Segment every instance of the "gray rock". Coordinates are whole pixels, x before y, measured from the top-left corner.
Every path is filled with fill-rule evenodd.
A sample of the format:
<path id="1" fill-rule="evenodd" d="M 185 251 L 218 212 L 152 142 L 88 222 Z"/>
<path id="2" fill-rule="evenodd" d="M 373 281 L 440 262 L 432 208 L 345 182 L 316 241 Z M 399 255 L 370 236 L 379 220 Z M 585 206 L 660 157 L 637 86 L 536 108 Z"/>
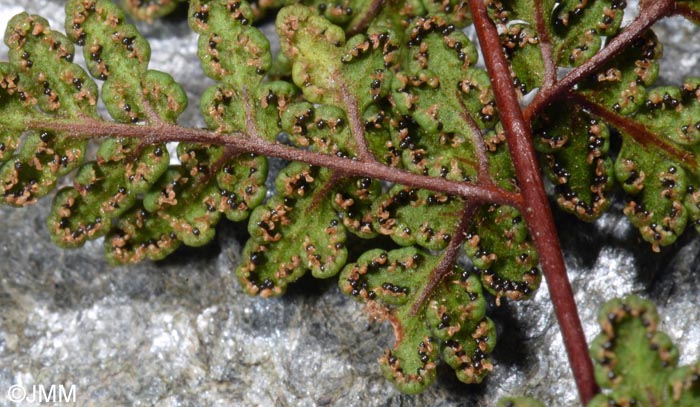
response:
<path id="1" fill-rule="evenodd" d="M 531 301 L 492 306 L 491 314 L 498 324 L 499 344 L 494 355 L 495 370 L 482 386 L 461 385 L 447 368 L 440 368 L 438 382 L 419 396 L 402 395 L 380 374 L 376 359 L 393 339 L 388 326 L 370 325 L 360 306 L 341 294 L 334 281 L 301 280 L 282 298 L 265 300 L 244 295 L 232 271 L 238 262 L 245 224 L 224 223 L 219 227 L 216 241 L 203 249 L 184 249 L 164 261 L 114 269 L 103 260 L 101 241 L 93 242 L 78 250 L 60 250 L 51 243 L 45 225 L 50 202 L 46 199 L 34 207 L 19 209 L 0 207 L 0 405 L 13 405 L 6 392 L 12 385 L 75 386 L 77 406 L 490 406 L 502 395 L 533 395 L 549 406 L 577 406 L 577 396 L 545 285 Z M 616 208 L 593 224 L 583 224 L 566 215 L 557 214 L 566 258 L 588 339 L 597 333 L 595 314 L 603 300 L 635 292 L 656 300 L 664 317 L 662 327 L 682 349 L 684 364 L 698 359 L 700 332 L 697 291 L 700 281 L 698 254 L 700 239 L 686 235 L 678 246 L 653 255 Z M 153 26 L 141 25 L 152 43 L 152 67 L 168 72 L 185 85 L 192 104 L 180 120 L 183 125 L 202 126 L 197 110 L 198 95 L 212 82 L 201 75 L 196 57 L 196 38 L 179 19 L 168 19 Z M 675 42 L 666 48 L 669 58 L 662 64 L 667 82 L 679 83 L 674 73 L 698 75 L 698 43 L 687 39 L 698 32 L 692 25 L 675 19 L 658 26 L 660 35 Z M 0 24 L 24 9 L 46 16 L 57 30 L 63 26 L 62 1 L 0 0 Z"/>

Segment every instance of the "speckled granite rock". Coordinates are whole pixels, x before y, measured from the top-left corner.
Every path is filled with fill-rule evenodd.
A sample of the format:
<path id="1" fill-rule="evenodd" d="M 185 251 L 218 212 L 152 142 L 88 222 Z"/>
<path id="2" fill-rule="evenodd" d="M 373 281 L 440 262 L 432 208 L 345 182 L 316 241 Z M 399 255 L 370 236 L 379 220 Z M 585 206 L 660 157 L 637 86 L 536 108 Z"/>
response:
<path id="1" fill-rule="evenodd" d="M 392 340 L 389 327 L 369 324 L 359 305 L 341 295 L 334 282 L 303 280 L 281 299 L 265 300 L 244 296 L 233 274 L 245 228 L 243 224 L 222 223 L 215 243 L 201 250 L 182 250 L 165 261 L 113 269 L 103 260 L 101 241 L 91 243 L 79 250 L 60 250 L 51 244 L 45 225 L 49 200 L 24 209 L 0 208 L 0 406 L 12 405 L 5 394 L 11 385 L 75 385 L 78 406 L 493 406 L 498 397 L 511 393 L 537 396 L 549 406 L 577 405 L 575 390 L 545 286 L 532 301 L 491 309 L 500 333 L 493 375 L 481 386 L 469 386 L 459 383 L 448 369 L 441 369 L 437 384 L 419 396 L 400 395 L 381 375 L 375 360 Z M 588 338 L 592 338 L 597 330 L 594 319 L 598 307 L 605 299 L 633 292 L 654 298 L 665 318 L 662 328 L 681 346 L 683 363 L 698 359 L 700 335 L 698 237 L 685 237 L 680 245 L 657 256 L 647 252 L 628 222 L 620 217 L 618 209 L 590 226 L 558 214 L 570 273 Z M 180 122 L 192 126 L 202 126 L 196 107 L 197 95 L 211 83 L 201 75 L 195 57 L 195 37 L 181 20 L 172 19 L 144 28 L 153 47 L 152 66 L 170 73 L 187 88 L 191 104 Z M 698 75 L 699 42 L 686 40 L 698 32 L 690 24 L 673 20 L 658 28 L 662 36 L 679 41 L 668 47 L 663 69 Z M 49 18 L 54 28 L 62 27 L 62 1 L 0 0 L 0 24 L 24 8 Z M 666 82 L 679 82 L 667 73 Z M 694 53 L 684 57 L 690 46 Z"/>

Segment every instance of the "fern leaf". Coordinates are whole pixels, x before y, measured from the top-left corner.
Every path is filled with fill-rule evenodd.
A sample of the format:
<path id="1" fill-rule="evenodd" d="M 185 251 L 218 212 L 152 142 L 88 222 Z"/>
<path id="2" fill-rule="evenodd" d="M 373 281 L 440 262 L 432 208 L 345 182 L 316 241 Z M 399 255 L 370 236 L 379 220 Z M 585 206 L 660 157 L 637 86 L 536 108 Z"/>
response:
<path id="1" fill-rule="evenodd" d="M 0 70 L 2 81 L 0 101 L 2 113 L 2 131 L 0 135 L 0 179 L 2 183 L 2 202 L 15 206 L 32 204 L 55 188 L 58 177 L 66 174 L 81 164 L 86 154 L 86 142 L 52 132 L 25 132 L 29 119 L 53 120 L 59 118 L 97 117 L 97 87 L 84 70 L 72 62 L 75 48 L 66 37 L 50 28 L 48 22 L 43 18 L 22 13 L 13 17 L 8 24 L 4 39 L 9 48 L 10 64 L 2 64 Z"/>
<path id="2" fill-rule="evenodd" d="M 280 38 L 282 50 L 293 63 L 293 80 L 301 89 L 307 101 L 335 106 L 361 117 L 367 107 L 388 93 L 392 76 L 390 67 L 397 62 L 394 53 L 396 46 L 392 41 L 392 32 L 373 33 L 368 36 L 358 35 L 346 41 L 345 35 L 342 29 L 303 6 L 290 6 L 281 10 L 277 18 L 276 26 Z M 362 130 L 353 128 L 353 133 Z"/>
<path id="3" fill-rule="evenodd" d="M 517 210 L 507 206 L 492 205 L 482 208 L 476 216 L 472 228 L 466 238 L 465 249 L 467 254 L 473 261 L 475 267 L 481 276 L 484 287 L 498 298 L 504 295 L 511 299 L 516 300 L 529 298 L 539 286 L 541 279 L 541 273 L 538 268 L 538 262 L 539 258 L 526 226 Z"/>
<path id="4" fill-rule="evenodd" d="M 453 277 L 437 290 L 432 300 L 414 313 L 412 307 L 423 288 L 423 282 L 437 265 L 439 258 L 414 248 L 404 248 L 388 252 L 378 249 L 365 252 L 355 263 L 349 264 L 343 269 L 339 283 L 343 292 L 366 304 L 371 317 L 380 320 L 387 320 L 392 324 L 395 334 L 395 345 L 380 358 L 380 364 L 385 376 L 394 382 L 402 392 L 417 393 L 433 382 L 436 376 L 436 365 L 439 355 L 455 370 L 459 379 L 468 383 L 480 382 L 492 367 L 489 356 L 495 344 L 495 327 L 492 321 L 485 316 L 485 303 L 478 277 L 469 273 L 456 271 Z"/>
<path id="5" fill-rule="evenodd" d="M 674 242 L 685 229 L 688 221 L 698 222 L 697 196 L 694 192 L 698 185 L 697 143 L 700 139 L 700 126 L 696 127 L 698 112 L 697 80 L 690 78 L 681 88 L 667 87 L 650 88 L 658 75 L 658 60 L 661 56 L 661 48 L 653 32 L 649 31 L 621 55 L 614 59 L 596 75 L 581 84 L 578 99 L 586 109 L 603 120 L 616 128 L 622 136 L 622 146 L 614 165 L 614 175 L 627 195 L 625 213 L 655 251 Z M 604 184 L 597 181 L 591 174 L 589 183 L 591 191 L 595 191 Z M 587 182 L 582 182 L 578 189 L 579 194 L 585 190 Z M 605 139 L 598 142 L 605 151 Z"/>
<path id="6" fill-rule="evenodd" d="M 635 115 L 636 120 L 659 144 L 636 139 L 629 129 L 622 130 L 624 141 L 615 166 L 616 177 L 630 197 L 624 211 L 635 226 L 639 228 L 643 238 L 650 243 L 655 250 L 674 242 L 684 230 L 690 219 L 698 226 L 698 199 L 695 191 L 700 189 L 697 155 L 699 151 L 700 130 L 695 128 L 700 112 L 700 99 L 696 94 L 699 88 L 697 80 L 689 80 L 682 88 L 662 87 L 649 92 L 647 102 Z"/>
<path id="7" fill-rule="evenodd" d="M 236 272 L 245 290 L 250 294 L 257 294 L 264 297 L 284 293 L 288 284 L 295 281 L 309 271 L 317 278 L 328 278 L 338 273 L 345 263 L 347 257 L 346 240 L 346 231 L 326 195 L 324 188 L 331 179 L 330 171 L 313 167 L 299 163 L 292 163 L 280 172 L 276 180 L 277 194 L 264 204 L 253 211 L 248 227 L 251 237 L 246 244 L 242 255 L 243 259 Z M 308 217 L 310 213 L 314 213 L 313 220 Z"/>
<path id="8" fill-rule="evenodd" d="M 404 165 L 410 170 L 424 175 L 437 176 L 460 181 L 476 180 L 480 156 L 476 154 L 477 144 L 482 142 L 480 129 L 493 126 L 498 119 L 495 109 L 495 103 L 486 71 L 474 68 L 478 56 L 475 48 L 463 32 L 458 31 L 441 16 L 434 16 L 429 18 L 417 18 L 406 31 L 409 50 L 404 68 L 397 73 L 392 84 L 393 100 L 399 112 L 417 123 L 423 131 L 411 131 L 410 124 L 405 117 L 399 125 L 395 144 L 402 148 Z"/>
<path id="9" fill-rule="evenodd" d="M 89 72 L 95 77 L 105 82 L 102 88 L 102 98 L 109 113 L 115 120 L 128 123 L 165 121 L 173 123 L 186 106 L 187 100 L 184 91 L 168 74 L 148 69 L 150 46 L 133 25 L 126 23 L 124 13 L 113 3 L 101 0 L 73 0 L 66 4 L 66 23 L 69 38 L 83 48 Z M 81 245 L 87 240 L 105 235 L 111 227 L 112 220 L 129 210 L 136 202 L 138 195 L 147 192 L 167 169 L 170 157 L 164 144 L 146 146 L 133 139 L 110 139 L 101 144 L 96 161 L 87 163 L 78 171 L 73 187 L 64 188 L 56 195 L 48 221 L 53 240 L 59 245 L 73 247 Z"/>
<path id="10" fill-rule="evenodd" d="M 219 82 L 204 93 L 200 102 L 200 110 L 210 128 L 221 133 L 230 133 L 241 131 L 269 140 L 274 140 L 280 131 L 278 118 L 297 91 L 292 85 L 282 81 L 263 83 L 265 75 L 271 66 L 272 60 L 268 40 L 260 30 L 251 26 L 253 17 L 251 7 L 245 1 L 198 0 L 190 2 L 189 23 L 193 30 L 199 34 L 198 55 L 205 74 Z"/>
<path id="11" fill-rule="evenodd" d="M 608 392 L 595 397 L 587 406 L 592 407 L 618 405 L 662 405 L 672 407 L 688 407 L 696 405 L 700 402 L 700 384 L 697 379 L 697 373 L 700 369 L 699 365 L 678 367 L 679 352 L 666 334 L 657 330 L 660 322 L 655 306 L 650 302 L 635 296 L 629 296 L 623 299 L 616 299 L 608 302 L 600 309 L 598 320 L 603 332 L 594 339 L 591 347 L 591 356 L 595 364 L 596 382 Z"/>
<path id="12" fill-rule="evenodd" d="M 514 75 L 514 83 L 523 95 L 543 84 L 545 80 L 545 62 L 540 49 L 542 38 L 538 29 L 537 16 L 537 3 L 541 3 L 543 34 L 547 35 L 551 48 L 551 57 L 555 66 L 568 67 L 578 66 L 598 52 L 604 36 L 614 35 L 619 29 L 626 1 L 617 0 L 573 1 L 551 1 L 539 2 L 532 0 L 523 1 L 503 0 L 489 0 L 488 4 L 492 14 L 492 18 L 500 27 L 502 44 L 511 64 L 511 68 Z"/>
<path id="13" fill-rule="evenodd" d="M 646 88 L 654 84 L 658 77 L 659 69 L 659 60 L 662 56 L 662 47 L 653 31 L 648 31 L 620 55 L 607 64 L 594 75 L 579 84 L 579 89 L 587 98 L 615 111 L 623 115 L 627 115 L 633 113 L 644 103 L 646 95 Z"/>
<path id="14" fill-rule="evenodd" d="M 444 194 L 440 194 L 425 190 L 418 190 L 396 184 L 388 192 L 377 199 L 372 207 L 372 215 L 375 230 L 384 235 L 389 235 L 398 245 L 407 246 L 417 244 L 429 249 L 440 250 L 445 248 L 453 236 L 464 205 L 462 200 Z"/>
<path id="15" fill-rule="evenodd" d="M 572 102 L 550 107 L 532 126 L 537 149 L 542 155 L 542 161 L 546 174 L 555 186 L 556 199 L 559 207 L 583 220 L 592 221 L 599 218 L 610 206 L 612 190 L 614 185 L 614 168 L 613 161 L 609 154 L 610 144 L 610 130 L 606 123 L 594 117 Z"/>

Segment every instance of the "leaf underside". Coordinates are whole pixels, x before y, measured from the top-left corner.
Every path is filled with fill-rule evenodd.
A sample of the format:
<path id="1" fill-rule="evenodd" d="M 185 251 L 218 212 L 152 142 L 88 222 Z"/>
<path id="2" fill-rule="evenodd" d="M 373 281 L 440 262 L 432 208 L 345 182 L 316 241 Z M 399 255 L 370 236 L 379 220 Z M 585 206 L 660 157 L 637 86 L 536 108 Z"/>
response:
<path id="1" fill-rule="evenodd" d="M 465 383 L 479 383 L 492 368 L 489 356 L 496 342 L 494 323 L 485 315 L 487 297 L 514 300 L 530 298 L 541 282 L 538 253 L 520 212 L 509 205 L 478 204 L 457 196 L 396 184 L 298 162 L 286 163 L 268 192 L 268 158 L 219 145 L 180 142 L 177 146 L 135 137 L 93 139 L 92 135 L 48 128 L 81 123 L 97 128 L 115 124 L 153 127 L 176 124 L 188 101 L 184 90 L 170 75 L 149 68 L 151 47 L 118 6 L 107 0 L 69 0 L 66 5 L 66 36 L 51 29 L 45 19 L 23 13 L 11 18 L 5 36 L 10 61 L 0 63 L 0 201 L 11 206 L 29 205 L 57 189 L 47 224 L 53 240 L 65 248 L 103 237 L 107 260 L 115 264 L 162 259 L 183 245 L 201 246 L 213 241 L 220 219 L 247 223 L 248 238 L 236 273 L 246 293 L 266 297 L 280 294 L 307 273 L 317 278 L 339 277 L 340 290 L 364 304 L 371 318 L 390 322 L 397 341 L 380 359 L 381 370 L 403 391 L 417 394 L 434 381 L 440 359 Z M 307 2 L 287 1 L 191 0 L 187 6 L 188 24 L 198 36 L 197 53 L 203 73 L 216 82 L 203 93 L 198 108 L 211 135 L 245 139 L 248 143 L 280 143 L 345 160 L 376 161 L 397 171 L 519 192 L 516 177 L 488 74 L 478 66 L 479 52 L 462 29 L 472 22 L 467 1 L 449 0 Z M 662 48 L 650 30 L 596 72 L 583 80 L 561 100 L 537 113 L 531 125 L 542 168 L 554 186 L 554 198 L 562 209 L 588 222 L 597 219 L 608 209 L 617 188 L 625 193 L 625 213 L 655 251 L 674 242 L 691 223 L 700 231 L 700 79 L 689 78 L 679 87 L 655 87 Z M 486 0 L 520 96 L 552 84 L 559 69 L 580 66 L 621 33 L 624 0 L 555 1 Z M 687 398 L 689 368 L 685 373 L 660 374 L 649 394 L 670 398 L 674 403 Z M 151 20 L 186 5 L 181 0 L 121 1 L 139 19 Z M 278 9 L 275 26 L 281 49 L 277 56 L 272 53 L 269 39 L 253 24 Z M 637 335 L 639 324 L 627 321 L 625 311 L 607 325 L 649 348 Z M 668 353 L 647 355 L 646 364 L 661 358 L 673 366 L 672 347 L 646 326 Z M 680 13 L 693 19 L 700 9 L 697 1 L 678 1 Z M 467 271 L 455 266 L 455 247 L 472 261 Z M 72 61 L 82 47 L 85 69 Z M 96 107 L 100 98 L 110 118 L 101 117 Z M 605 362 L 615 374 L 637 378 Z M 512 399 L 505 404 L 529 406 L 528 401 Z M 461 225 L 465 214 L 471 214 L 468 225 Z"/>
<path id="2" fill-rule="evenodd" d="M 586 407 L 622 407 L 645 406 L 691 407 L 700 404 L 700 363 L 678 366 L 679 351 L 673 344 L 668 335 L 658 330 L 660 319 L 655 306 L 652 302 L 634 295 L 623 298 L 617 298 L 604 303 L 598 314 L 598 322 L 602 331 L 594 338 L 590 348 L 590 355 L 594 363 L 595 373 L 595 380 L 601 391 L 588 403 Z M 541 403 L 529 397 L 509 397 L 499 400 L 498 407 L 542 407 Z"/>
<path id="3" fill-rule="evenodd" d="M 700 364 L 678 366 L 679 352 L 666 334 L 657 330 L 660 320 L 655 306 L 649 301 L 633 295 L 622 299 L 616 299 L 604 304 L 599 313 L 598 321 L 603 331 L 593 340 L 590 353 L 595 365 L 596 380 L 606 393 L 597 395 L 588 405 L 589 407 L 642 405 L 647 406 L 661 405 L 672 407 L 696 406 L 700 401 L 700 381 L 698 377 L 700 370 Z"/>

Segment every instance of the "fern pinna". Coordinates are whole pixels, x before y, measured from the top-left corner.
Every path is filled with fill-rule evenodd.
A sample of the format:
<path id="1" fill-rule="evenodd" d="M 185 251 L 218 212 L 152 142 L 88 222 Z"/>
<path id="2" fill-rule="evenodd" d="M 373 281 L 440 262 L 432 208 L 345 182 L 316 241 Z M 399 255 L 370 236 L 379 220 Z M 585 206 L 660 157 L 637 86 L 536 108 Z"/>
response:
<path id="1" fill-rule="evenodd" d="M 689 78 L 679 87 L 655 87 L 662 47 L 649 27 L 661 18 L 677 14 L 698 21 L 700 1 L 641 1 L 638 15 L 626 28 L 621 26 L 627 3 L 620 0 L 571 1 L 497 0 L 445 1 L 248 2 L 233 0 L 190 0 L 187 21 L 199 36 L 198 54 L 204 74 L 216 82 L 198 101 L 207 129 L 179 127 L 176 120 L 187 104 L 186 92 L 168 74 L 149 69 L 150 46 L 118 6 L 107 0 L 68 0 L 64 35 L 52 29 L 42 17 L 23 13 L 13 17 L 4 33 L 10 60 L 0 64 L 0 175 L 4 204 L 26 206 L 51 193 L 65 176 L 71 185 L 57 190 L 47 224 L 55 244 L 71 248 L 102 237 L 108 261 L 119 264 L 162 259 L 182 245 L 201 246 L 212 240 L 221 218 L 247 223 L 249 236 L 236 272 L 243 288 L 251 295 L 276 296 L 308 272 L 319 279 L 338 276 L 341 291 L 363 303 L 373 317 L 391 322 L 397 341 L 379 360 L 383 371 L 403 392 L 420 392 L 433 381 L 440 359 L 452 367 L 463 383 L 480 382 L 492 367 L 489 356 L 496 343 L 494 324 L 485 313 L 487 301 L 530 299 L 545 275 L 583 402 L 591 399 L 597 390 L 540 173 L 541 168 L 554 186 L 554 199 L 562 209 L 590 222 L 606 211 L 616 190 L 626 195 L 625 213 L 654 251 L 673 243 L 691 223 L 700 229 L 700 191 L 697 155 L 700 136 L 700 79 Z M 137 17 L 148 19 L 170 12 L 180 1 L 124 2 Z M 274 13 L 281 52 L 276 56 L 256 22 Z M 268 156 L 290 161 L 279 173 L 268 175 Z M 463 30 L 473 24 L 481 45 L 480 53 Z M 455 260 L 464 252 L 473 265 L 465 270 Z M 72 61 L 81 48 L 87 69 Z M 521 108 L 523 97 L 537 90 L 532 102 Z M 266 190 L 267 176 L 275 176 L 274 189 Z M 97 110 L 100 97 L 110 118 Z M 481 54 L 487 69 L 477 64 Z"/>

